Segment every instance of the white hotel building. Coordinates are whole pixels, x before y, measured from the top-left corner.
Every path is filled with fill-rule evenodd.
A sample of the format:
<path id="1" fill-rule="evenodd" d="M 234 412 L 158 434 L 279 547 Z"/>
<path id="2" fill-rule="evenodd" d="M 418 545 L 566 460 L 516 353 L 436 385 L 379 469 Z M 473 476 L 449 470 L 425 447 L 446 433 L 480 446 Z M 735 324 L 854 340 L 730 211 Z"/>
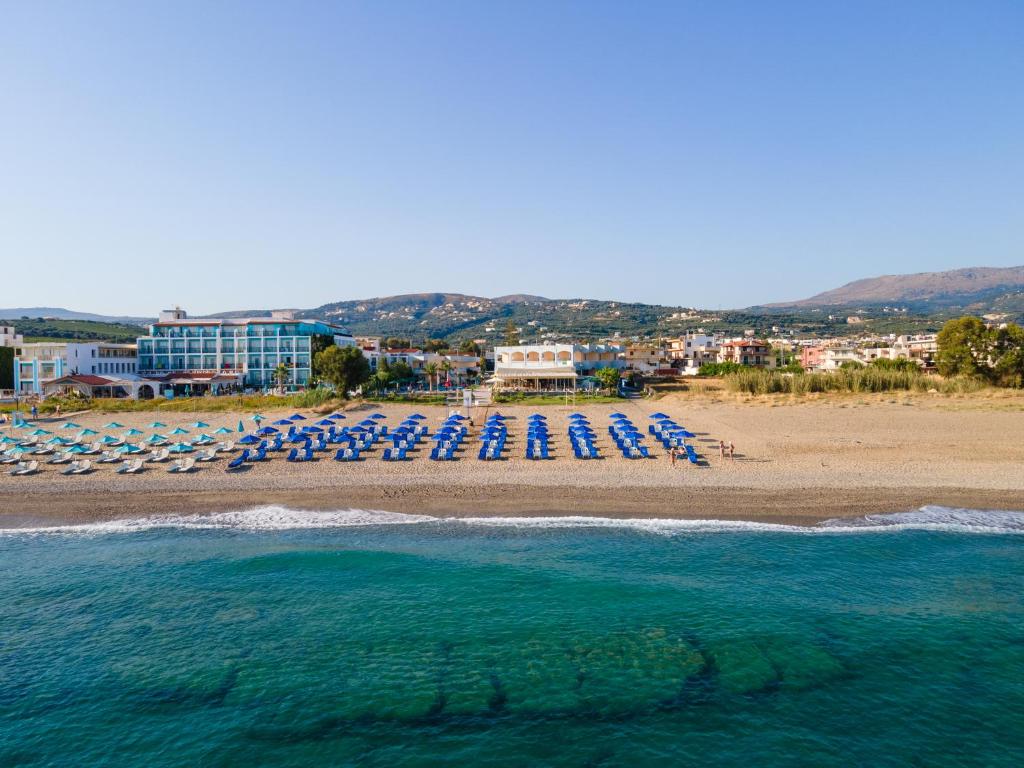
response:
<path id="1" fill-rule="evenodd" d="M 626 368 L 625 349 L 622 345 L 589 344 L 540 344 L 536 345 L 499 346 L 494 349 L 495 369 L 492 384 L 499 388 L 566 391 L 576 389 L 577 380 L 580 376 L 591 375 L 598 369 L 608 367 L 620 370 Z"/>

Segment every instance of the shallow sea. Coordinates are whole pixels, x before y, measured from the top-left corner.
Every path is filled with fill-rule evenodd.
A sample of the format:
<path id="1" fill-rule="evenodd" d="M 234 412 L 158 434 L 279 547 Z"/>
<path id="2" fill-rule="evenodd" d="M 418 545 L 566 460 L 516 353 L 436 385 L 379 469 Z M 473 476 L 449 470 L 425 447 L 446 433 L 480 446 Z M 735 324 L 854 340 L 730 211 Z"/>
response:
<path id="1" fill-rule="evenodd" d="M 0 533 L 0 766 L 617 765 L 814 766 L 1021 766 L 1024 758 L 1024 514 L 932 509 L 806 529 L 730 523 L 555 519 L 452 520 L 352 511 L 322 514 L 270 508 L 229 514 Z"/>

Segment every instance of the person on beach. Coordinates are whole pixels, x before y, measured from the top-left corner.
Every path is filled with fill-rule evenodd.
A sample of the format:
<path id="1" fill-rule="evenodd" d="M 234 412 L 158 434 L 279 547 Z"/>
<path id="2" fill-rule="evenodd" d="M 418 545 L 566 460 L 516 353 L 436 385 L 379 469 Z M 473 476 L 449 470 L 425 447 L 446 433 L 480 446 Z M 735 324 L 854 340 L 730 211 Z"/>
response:
<path id="1" fill-rule="evenodd" d="M 735 448 L 734 444 L 730 441 L 728 445 L 728 451 L 730 460 L 734 460 L 735 458 L 734 454 Z"/>
<path id="2" fill-rule="evenodd" d="M 38 409 L 36 405 L 31 406 L 31 419 L 36 420 L 38 416 Z"/>
<path id="3" fill-rule="evenodd" d="M 719 446 L 720 454 L 720 458 L 724 459 L 725 457 L 726 447 L 724 441 L 720 439 Z"/>
<path id="4" fill-rule="evenodd" d="M 54 411 L 56 419 L 57 418 L 59 418 L 61 413 L 61 407 L 58 403 L 55 407 L 55 411 Z"/>
<path id="5" fill-rule="evenodd" d="M 677 456 L 677 450 L 675 446 L 671 447 L 669 454 L 670 456 L 671 465 L 675 467 Z"/>

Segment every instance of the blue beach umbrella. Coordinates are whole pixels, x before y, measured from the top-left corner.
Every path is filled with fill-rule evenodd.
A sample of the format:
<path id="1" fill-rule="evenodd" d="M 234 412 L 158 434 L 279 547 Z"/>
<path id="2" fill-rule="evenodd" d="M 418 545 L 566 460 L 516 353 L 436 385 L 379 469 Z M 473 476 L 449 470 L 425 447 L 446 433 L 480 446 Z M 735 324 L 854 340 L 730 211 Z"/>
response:
<path id="1" fill-rule="evenodd" d="M 216 435 L 232 434 L 232 430 L 225 427 L 222 427 L 217 429 L 214 433 Z"/>
<path id="2" fill-rule="evenodd" d="M 124 437 L 129 437 L 138 436 L 144 434 L 142 431 L 134 428 L 131 428 L 124 433 Z"/>
<path id="3" fill-rule="evenodd" d="M 306 420 L 306 417 L 305 417 L 300 414 L 296 413 L 289 417 L 288 418 L 293 421 L 302 420 Z"/>
<path id="4" fill-rule="evenodd" d="M 273 427 L 268 426 L 262 428 L 257 431 L 257 435 L 265 436 L 268 435 L 278 434 L 280 430 L 278 430 Z"/>
<path id="5" fill-rule="evenodd" d="M 27 447 L 21 445 L 17 445 L 5 451 L 9 455 L 20 455 L 31 451 L 35 449 Z"/>
<path id="6" fill-rule="evenodd" d="M 241 433 L 245 432 L 244 423 L 240 420 L 238 423 L 237 428 L 237 432 Z"/>
<path id="7" fill-rule="evenodd" d="M 177 427 L 169 432 L 170 435 L 181 435 L 188 434 L 188 430 L 180 427 Z"/>
<path id="8" fill-rule="evenodd" d="M 324 430 L 321 428 L 313 426 L 304 426 L 301 431 L 303 433 L 309 433 L 318 434 L 323 432 Z"/>
<path id="9" fill-rule="evenodd" d="M 346 417 L 345 415 L 338 413 L 336 413 L 326 418 L 333 419 L 345 419 Z"/>
<path id="10" fill-rule="evenodd" d="M 612 418 L 626 418 L 625 414 L 623 414 L 619 412 L 614 412 L 610 414 L 611 419 Z"/>
<path id="11" fill-rule="evenodd" d="M 376 420 L 385 419 L 387 417 L 383 414 L 378 412 L 370 415 L 368 418 Z"/>
<path id="12" fill-rule="evenodd" d="M 38 428 L 29 433 L 30 436 L 38 436 L 47 435 L 52 433 L 46 430 Z"/>
<path id="13" fill-rule="evenodd" d="M 258 424 L 266 418 L 262 414 L 256 413 L 251 416 L 250 419 Z"/>
<path id="14" fill-rule="evenodd" d="M 189 443 L 179 442 L 170 447 L 169 451 L 173 453 L 184 453 L 193 452 L 194 449 Z"/>
<path id="15" fill-rule="evenodd" d="M 124 425 L 118 422 L 114 421 L 104 425 L 104 428 L 109 429 L 120 429 L 124 427 Z"/>
<path id="16" fill-rule="evenodd" d="M 103 444 L 108 445 L 113 443 L 117 443 L 121 442 L 116 438 L 109 435 L 106 435 L 98 441 Z"/>
<path id="17" fill-rule="evenodd" d="M 333 420 L 329 418 L 324 418 L 314 423 L 319 426 L 336 426 Z"/>
<path id="18" fill-rule="evenodd" d="M 149 443 L 153 443 L 166 442 L 167 438 L 165 436 L 158 434 L 152 434 L 145 442 Z"/>
<path id="19" fill-rule="evenodd" d="M 65 440 L 59 436 L 55 436 L 44 442 L 48 445 L 63 444 Z"/>
<path id="20" fill-rule="evenodd" d="M 649 415 L 649 418 L 658 420 L 662 419 L 666 419 L 670 418 L 668 415 L 661 412 L 656 412 Z"/>
<path id="21" fill-rule="evenodd" d="M 253 435 L 246 435 L 238 441 L 241 444 L 246 445 L 257 444 L 261 442 L 260 438 Z"/>
<path id="22" fill-rule="evenodd" d="M 142 449 L 134 445 L 130 444 L 126 444 L 114 449 L 114 454 L 132 454 L 141 453 Z"/>
<path id="23" fill-rule="evenodd" d="M 279 419 L 271 423 L 277 426 L 290 426 L 293 422 L 286 418 Z"/>
<path id="24" fill-rule="evenodd" d="M 78 437 L 90 436 L 98 434 L 98 432 L 89 428 L 85 428 L 78 433 Z"/>
<path id="25" fill-rule="evenodd" d="M 149 426 L 149 428 L 157 429 L 158 428 L 163 428 L 167 426 L 166 424 L 158 421 L 153 421 Z"/>
<path id="26" fill-rule="evenodd" d="M 16 438 L 9 436 L 5 436 L 0 439 L 0 443 L 9 444 L 15 443 L 19 443 L 21 441 Z"/>
<path id="27" fill-rule="evenodd" d="M 196 421 L 198 422 L 194 422 L 191 426 L 194 428 L 200 429 L 205 428 L 209 426 L 210 425 L 206 423 L 201 421 Z"/>
<path id="28" fill-rule="evenodd" d="M 68 421 L 61 425 L 60 429 L 80 429 L 81 425 L 71 421 Z"/>
<path id="29" fill-rule="evenodd" d="M 68 453 L 79 454 L 84 453 L 86 449 L 79 445 L 72 445 L 67 448 L 65 452 Z"/>

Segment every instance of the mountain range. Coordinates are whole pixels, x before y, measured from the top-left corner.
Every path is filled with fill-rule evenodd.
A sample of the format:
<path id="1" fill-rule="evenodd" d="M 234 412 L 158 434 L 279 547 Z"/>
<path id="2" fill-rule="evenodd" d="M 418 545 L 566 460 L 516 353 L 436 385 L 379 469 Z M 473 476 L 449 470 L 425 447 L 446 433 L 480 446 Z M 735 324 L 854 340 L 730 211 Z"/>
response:
<path id="1" fill-rule="evenodd" d="M 580 338 L 645 335 L 673 335 L 698 326 L 730 333 L 751 328 L 761 333 L 781 326 L 800 333 L 823 334 L 846 332 L 847 316 L 857 315 L 879 332 L 908 332 L 933 330 L 949 317 L 967 313 L 1020 321 L 1024 316 L 1024 266 L 1004 268 L 978 267 L 948 271 L 886 276 L 858 280 L 802 300 L 727 311 L 709 311 L 692 308 L 590 299 L 554 299 L 524 294 L 488 298 L 455 293 L 421 293 L 334 302 L 310 309 L 294 309 L 299 318 L 321 318 L 348 328 L 353 334 L 391 336 L 422 340 L 428 338 L 485 339 L 493 343 L 504 338 L 506 325 L 511 321 L 524 339 L 569 337 Z M 142 325 L 153 318 L 111 317 L 60 308 L 0 308 L 0 319 L 48 318 Z M 265 315 L 270 309 L 253 309 L 219 313 L 208 317 L 241 317 Z"/>

